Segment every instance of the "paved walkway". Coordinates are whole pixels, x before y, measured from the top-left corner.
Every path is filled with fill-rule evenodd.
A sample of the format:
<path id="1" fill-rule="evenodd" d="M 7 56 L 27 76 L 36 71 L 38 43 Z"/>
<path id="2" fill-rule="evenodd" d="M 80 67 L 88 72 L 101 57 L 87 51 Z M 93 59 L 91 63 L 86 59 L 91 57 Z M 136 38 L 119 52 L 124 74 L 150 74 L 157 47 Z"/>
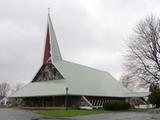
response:
<path id="1" fill-rule="evenodd" d="M 48 119 L 36 114 L 35 112 L 27 110 L 15 109 L 9 108 L 11 109 L 5 108 L 0 108 L 0 120 L 160 120 L 160 114 L 158 113 L 141 112 L 124 112 L 108 113 L 95 115 L 83 116 L 78 117 L 62 118 L 52 118 Z"/>

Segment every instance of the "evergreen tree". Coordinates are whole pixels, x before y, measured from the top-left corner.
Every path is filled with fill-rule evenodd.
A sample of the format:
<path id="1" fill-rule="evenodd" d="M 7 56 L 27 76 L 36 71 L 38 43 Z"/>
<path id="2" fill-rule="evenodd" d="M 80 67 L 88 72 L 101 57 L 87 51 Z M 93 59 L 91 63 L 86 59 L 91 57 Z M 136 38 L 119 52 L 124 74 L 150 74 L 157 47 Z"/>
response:
<path id="1" fill-rule="evenodd" d="M 149 102 L 154 105 L 155 105 L 156 108 L 159 108 L 160 106 L 160 88 L 158 84 L 151 84 L 149 90 L 151 93 L 149 96 Z"/>

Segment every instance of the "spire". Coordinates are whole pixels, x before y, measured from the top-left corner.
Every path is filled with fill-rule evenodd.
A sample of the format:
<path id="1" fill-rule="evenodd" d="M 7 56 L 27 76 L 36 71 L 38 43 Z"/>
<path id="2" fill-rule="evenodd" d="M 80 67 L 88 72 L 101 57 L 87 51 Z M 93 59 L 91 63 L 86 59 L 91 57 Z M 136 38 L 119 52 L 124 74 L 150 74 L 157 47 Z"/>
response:
<path id="1" fill-rule="evenodd" d="M 50 62 L 54 62 L 61 61 L 62 59 L 61 55 L 57 41 L 56 37 L 52 24 L 49 11 L 49 7 L 48 10 L 48 18 L 47 29 L 46 40 L 45 49 L 43 63 L 46 64 Z"/>

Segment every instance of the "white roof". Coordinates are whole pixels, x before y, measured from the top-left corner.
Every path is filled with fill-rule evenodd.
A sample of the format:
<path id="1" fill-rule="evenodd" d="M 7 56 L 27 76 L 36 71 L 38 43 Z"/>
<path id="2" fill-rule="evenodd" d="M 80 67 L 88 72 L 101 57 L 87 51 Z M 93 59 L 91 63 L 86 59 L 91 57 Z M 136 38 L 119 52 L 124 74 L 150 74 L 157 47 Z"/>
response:
<path id="1" fill-rule="evenodd" d="M 98 70 L 88 67 L 73 63 L 66 61 L 62 60 L 64 61 L 56 62 L 54 64 L 60 73 L 63 75 L 64 79 L 62 80 L 57 80 L 43 81 L 30 83 L 14 94 L 10 97 L 27 97 L 46 96 L 50 96 L 65 95 L 66 93 L 66 88 L 68 88 L 68 93 L 69 95 L 73 95 L 96 96 L 116 97 L 142 97 L 147 96 L 150 94 L 148 92 L 144 93 L 135 93 L 131 92 L 124 87 L 114 78 L 107 72 L 102 71 Z"/>

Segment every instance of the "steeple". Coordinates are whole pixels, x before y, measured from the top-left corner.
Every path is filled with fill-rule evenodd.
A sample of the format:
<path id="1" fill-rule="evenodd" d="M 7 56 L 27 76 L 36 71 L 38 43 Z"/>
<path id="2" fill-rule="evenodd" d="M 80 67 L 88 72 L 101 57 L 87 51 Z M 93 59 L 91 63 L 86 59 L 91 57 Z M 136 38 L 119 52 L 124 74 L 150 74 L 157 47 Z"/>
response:
<path id="1" fill-rule="evenodd" d="M 61 55 L 57 41 L 54 29 L 53 28 L 52 22 L 50 17 L 50 13 L 48 11 L 48 15 L 47 28 L 46 40 L 45 47 L 44 55 L 43 64 L 51 63 L 59 61 L 63 60 L 62 59 Z"/>
<path id="2" fill-rule="evenodd" d="M 61 61 L 62 61 L 62 59 L 59 48 L 56 38 L 56 37 L 52 24 L 49 12 L 48 13 L 47 30 L 46 37 L 45 48 L 44 53 L 43 64 L 42 66 L 36 75 L 33 79 L 32 82 L 46 81 L 51 80 L 55 80 L 64 79 L 64 77 L 62 75 L 54 65 L 54 62 Z"/>

